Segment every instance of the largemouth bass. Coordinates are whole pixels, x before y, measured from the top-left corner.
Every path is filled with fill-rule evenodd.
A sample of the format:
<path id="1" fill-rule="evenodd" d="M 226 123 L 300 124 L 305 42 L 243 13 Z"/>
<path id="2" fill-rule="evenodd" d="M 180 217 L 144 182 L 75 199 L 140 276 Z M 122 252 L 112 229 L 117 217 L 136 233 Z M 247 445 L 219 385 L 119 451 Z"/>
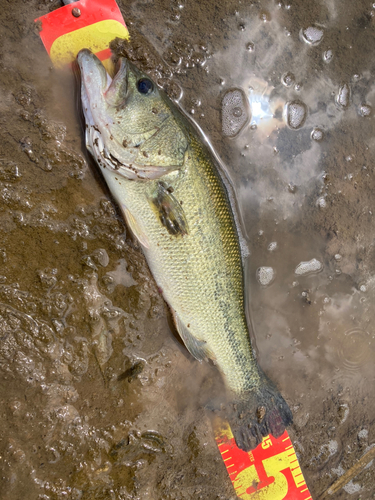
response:
<path id="1" fill-rule="evenodd" d="M 112 194 L 122 211 L 129 227 L 140 243 L 154 278 L 171 310 L 177 330 L 190 353 L 199 361 L 211 358 L 222 374 L 231 397 L 231 404 L 227 405 L 227 415 L 238 446 L 247 451 L 256 447 L 266 435 L 280 436 L 293 419 L 289 407 L 273 385 L 265 376 L 256 363 L 250 341 L 244 302 L 244 278 L 240 238 L 226 180 L 219 171 L 211 154 L 190 122 L 149 77 L 124 58 L 120 58 L 116 75 L 112 80 L 97 57 L 88 50 L 83 50 L 77 55 L 81 74 L 81 96 L 86 125 L 86 146 L 96 161 Z"/>

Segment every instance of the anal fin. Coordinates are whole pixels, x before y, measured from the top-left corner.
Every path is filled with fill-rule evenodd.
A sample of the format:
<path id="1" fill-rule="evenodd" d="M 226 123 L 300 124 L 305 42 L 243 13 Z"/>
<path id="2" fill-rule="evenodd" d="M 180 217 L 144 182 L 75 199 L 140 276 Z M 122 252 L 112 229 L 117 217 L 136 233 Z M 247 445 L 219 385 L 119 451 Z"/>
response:
<path id="1" fill-rule="evenodd" d="M 180 319 L 175 312 L 173 314 L 177 330 L 186 347 L 192 356 L 199 361 L 202 361 L 209 357 L 206 348 L 206 342 L 200 340 L 194 337 L 193 335 Z"/>

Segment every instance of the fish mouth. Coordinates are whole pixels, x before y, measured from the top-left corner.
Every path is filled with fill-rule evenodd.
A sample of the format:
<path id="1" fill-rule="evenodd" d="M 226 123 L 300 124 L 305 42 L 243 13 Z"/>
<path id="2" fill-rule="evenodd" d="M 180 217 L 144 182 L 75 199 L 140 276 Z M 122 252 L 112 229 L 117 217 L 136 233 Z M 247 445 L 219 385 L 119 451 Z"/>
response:
<path id="1" fill-rule="evenodd" d="M 100 89 L 104 94 L 112 82 L 112 79 L 106 70 L 103 64 L 100 60 L 91 50 L 87 49 L 83 49 L 79 51 L 77 57 L 77 61 L 80 69 L 81 75 L 86 87 L 90 86 L 93 81 Z M 118 67 L 116 67 L 116 74 L 118 70 Z"/>
<path id="2" fill-rule="evenodd" d="M 98 120 L 100 117 L 100 108 L 102 108 L 104 104 L 104 95 L 109 88 L 112 82 L 112 80 L 102 63 L 95 54 L 94 54 L 88 49 L 82 49 L 77 56 L 77 62 L 80 70 L 81 82 L 81 96 L 83 112 L 88 125 L 94 125 L 99 126 Z M 93 113 L 93 112 L 96 108 L 99 112 Z"/>
<path id="3" fill-rule="evenodd" d="M 139 179 L 138 171 L 133 165 L 138 152 L 137 148 L 125 148 L 112 137 L 111 129 L 114 125 L 114 120 L 108 112 L 108 107 L 114 105 L 118 90 L 117 85 L 111 85 L 113 81 L 99 58 L 88 49 L 82 49 L 77 56 L 77 62 L 80 70 L 81 80 L 81 103 L 86 125 L 85 137 L 86 147 L 101 168 L 118 171 L 119 175 L 132 179 Z M 128 69 L 127 59 L 121 59 L 117 66 L 117 72 L 113 80 L 121 81 L 124 102 L 126 97 Z"/>

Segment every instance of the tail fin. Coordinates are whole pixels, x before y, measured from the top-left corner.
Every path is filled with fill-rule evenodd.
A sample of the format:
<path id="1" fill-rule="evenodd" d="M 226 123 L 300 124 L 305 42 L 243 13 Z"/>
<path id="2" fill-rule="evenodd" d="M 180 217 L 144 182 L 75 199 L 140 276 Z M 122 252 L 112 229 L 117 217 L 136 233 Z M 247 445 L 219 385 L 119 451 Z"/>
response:
<path id="1" fill-rule="evenodd" d="M 245 393 L 241 398 L 231 404 L 231 408 L 227 416 L 238 447 L 245 451 L 249 451 L 257 447 L 264 437 L 270 434 L 276 438 L 281 436 L 288 425 L 292 424 L 293 418 L 288 405 L 278 391 L 269 380 L 265 379 L 262 385 L 250 392 Z"/>

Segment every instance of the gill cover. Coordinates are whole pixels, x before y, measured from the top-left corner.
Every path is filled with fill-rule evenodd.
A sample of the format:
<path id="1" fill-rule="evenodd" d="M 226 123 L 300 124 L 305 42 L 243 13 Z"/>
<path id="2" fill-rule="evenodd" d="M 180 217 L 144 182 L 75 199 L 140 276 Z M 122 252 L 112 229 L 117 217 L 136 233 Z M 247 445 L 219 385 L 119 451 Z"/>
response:
<path id="1" fill-rule="evenodd" d="M 88 48 L 79 52 L 77 59 L 81 74 L 81 91 L 82 105 L 86 123 L 86 146 L 101 167 L 111 169 L 120 175 L 133 180 L 157 179 L 171 171 L 180 169 L 183 165 L 188 144 L 187 133 L 176 117 L 166 97 L 146 75 L 124 58 L 119 59 L 117 73 L 112 80 L 99 59 Z"/>

